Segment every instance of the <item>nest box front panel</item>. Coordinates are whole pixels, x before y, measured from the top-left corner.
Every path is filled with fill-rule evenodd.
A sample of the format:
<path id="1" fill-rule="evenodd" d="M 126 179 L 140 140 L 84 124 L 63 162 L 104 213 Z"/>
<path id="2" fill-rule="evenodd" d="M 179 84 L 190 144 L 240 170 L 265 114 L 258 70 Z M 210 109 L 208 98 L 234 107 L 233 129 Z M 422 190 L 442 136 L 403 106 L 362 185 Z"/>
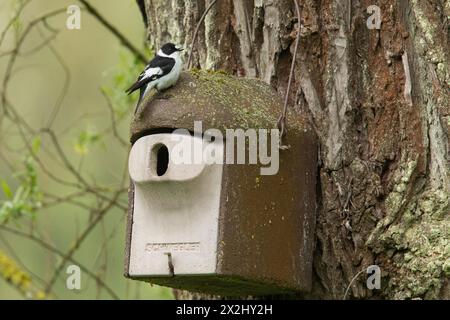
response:
<path id="1" fill-rule="evenodd" d="M 140 277 L 170 276 L 170 264 L 176 266 L 176 275 L 199 275 L 212 274 L 216 272 L 218 225 L 222 171 L 222 164 L 208 164 L 203 161 L 198 161 L 193 164 L 180 164 L 181 156 L 177 162 L 175 146 L 185 145 L 187 150 L 192 149 L 195 143 L 200 143 L 201 139 L 188 135 L 164 134 L 155 134 L 142 137 L 134 145 L 130 153 L 129 162 L 130 175 L 134 185 L 134 207 L 129 259 L 129 277 Z M 209 144 L 220 153 L 223 149 L 223 141 L 219 141 Z"/>

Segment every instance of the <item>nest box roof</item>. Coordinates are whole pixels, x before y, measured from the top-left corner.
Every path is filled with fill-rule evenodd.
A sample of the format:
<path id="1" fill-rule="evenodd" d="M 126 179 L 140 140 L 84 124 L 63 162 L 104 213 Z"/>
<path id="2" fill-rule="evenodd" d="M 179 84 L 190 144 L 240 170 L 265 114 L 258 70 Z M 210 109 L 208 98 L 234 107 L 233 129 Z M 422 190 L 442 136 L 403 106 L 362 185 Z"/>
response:
<path id="1" fill-rule="evenodd" d="M 220 71 L 212 71 L 192 70 L 187 72 L 183 72 L 175 86 L 167 90 L 148 97 L 140 107 L 140 111 L 133 120 L 131 127 L 131 142 L 135 141 L 140 137 L 150 132 L 182 128 L 193 131 L 195 121 L 202 121 L 203 129 L 216 128 L 223 132 L 228 128 L 236 129 L 261 128 L 267 129 L 276 128 L 277 120 L 283 108 L 282 97 L 270 86 L 258 79 L 243 78 L 232 76 Z M 288 118 L 288 133 L 311 131 L 305 119 L 294 113 L 289 113 Z"/>

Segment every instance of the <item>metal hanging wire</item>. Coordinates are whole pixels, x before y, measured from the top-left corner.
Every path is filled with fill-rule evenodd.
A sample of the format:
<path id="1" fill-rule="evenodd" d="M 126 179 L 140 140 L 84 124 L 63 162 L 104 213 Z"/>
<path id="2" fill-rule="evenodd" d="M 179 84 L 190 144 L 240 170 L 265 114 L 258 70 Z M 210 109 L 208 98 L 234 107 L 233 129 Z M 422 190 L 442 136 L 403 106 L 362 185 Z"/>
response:
<path id="1" fill-rule="evenodd" d="M 292 82 L 299 43 L 301 27 L 301 16 L 300 7 L 297 0 L 293 0 L 295 6 L 298 23 L 297 32 L 294 51 L 289 75 L 288 84 L 285 95 L 284 103 L 282 112 L 277 122 L 277 126 L 280 132 L 279 149 L 284 150 L 289 149 L 289 146 L 283 145 L 282 141 L 287 132 L 287 119 L 286 119 L 288 103 L 289 94 L 291 87 Z M 213 0 L 208 6 L 203 13 L 201 17 L 196 26 L 193 36 L 191 48 L 188 59 L 187 65 L 187 69 L 190 69 L 194 47 L 195 47 L 199 29 L 210 9 L 216 4 L 217 0 Z"/>
<path id="2" fill-rule="evenodd" d="M 291 66 L 289 78 L 285 96 L 284 105 L 282 113 L 279 118 L 277 123 L 280 133 L 279 148 L 282 150 L 290 149 L 288 145 L 283 145 L 282 141 L 287 132 L 287 118 L 286 120 L 288 102 L 289 94 L 292 82 L 293 74 L 295 69 L 295 65 L 298 48 L 300 36 L 301 26 L 301 17 L 300 8 L 298 4 L 297 0 L 293 0 L 295 5 L 298 22 L 297 33 L 292 61 Z"/>
<path id="3" fill-rule="evenodd" d="M 206 9 L 202 15 L 196 26 L 193 37 L 192 42 L 191 48 L 188 59 L 187 65 L 187 69 L 189 69 L 191 64 L 192 56 L 196 42 L 197 37 L 200 26 L 203 22 L 206 16 L 210 10 L 215 4 L 217 1 L 218 0 L 213 0 Z"/>

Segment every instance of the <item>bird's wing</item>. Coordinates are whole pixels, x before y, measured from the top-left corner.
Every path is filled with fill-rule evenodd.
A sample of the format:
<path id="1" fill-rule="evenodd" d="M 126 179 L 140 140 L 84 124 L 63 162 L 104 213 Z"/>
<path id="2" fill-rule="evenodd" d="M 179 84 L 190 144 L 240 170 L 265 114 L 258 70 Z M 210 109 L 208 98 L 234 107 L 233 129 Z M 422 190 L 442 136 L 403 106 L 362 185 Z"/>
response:
<path id="1" fill-rule="evenodd" d="M 150 82 L 162 77 L 168 74 L 172 69 L 175 64 L 175 60 L 171 58 L 156 56 L 148 65 L 145 69 L 139 76 L 137 80 L 131 87 L 126 90 L 127 93 L 130 94 L 136 90 L 149 83 Z"/>
<path id="2" fill-rule="evenodd" d="M 130 94 L 140 88 L 152 81 L 158 78 L 162 71 L 160 68 L 153 68 L 147 67 L 139 76 L 136 82 L 130 87 L 125 91 L 129 94 Z"/>
<path id="3" fill-rule="evenodd" d="M 174 67 L 175 63 L 175 59 L 167 57 L 156 56 L 149 64 L 150 69 L 151 68 L 159 68 L 163 71 L 162 72 L 159 76 L 160 77 L 167 75 L 172 69 Z"/>

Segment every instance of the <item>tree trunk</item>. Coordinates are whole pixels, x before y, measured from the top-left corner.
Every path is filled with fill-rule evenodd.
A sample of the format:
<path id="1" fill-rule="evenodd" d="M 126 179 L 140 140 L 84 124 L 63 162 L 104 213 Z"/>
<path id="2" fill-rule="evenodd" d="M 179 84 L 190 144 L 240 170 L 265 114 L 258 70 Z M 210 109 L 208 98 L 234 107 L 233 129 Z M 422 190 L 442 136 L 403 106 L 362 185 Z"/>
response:
<path id="1" fill-rule="evenodd" d="M 301 34 L 296 35 L 297 21 L 293 0 L 218 0 L 201 26 L 193 56 L 194 65 L 203 69 L 222 69 L 239 76 L 260 78 L 273 86 L 281 95 L 285 94 L 296 36 L 301 36 L 290 99 L 290 108 L 309 115 L 320 141 L 319 186 L 313 289 L 305 298 L 342 299 L 352 279 L 361 271 L 374 264 L 382 268 L 381 290 L 367 290 L 365 272 L 352 283 L 348 296 L 355 298 L 450 298 L 449 276 L 450 272 L 450 182 L 448 134 L 450 126 L 450 111 L 449 30 L 450 2 L 445 0 L 375 1 L 381 9 L 381 30 L 369 29 L 366 23 L 370 15 L 366 10 L 374 1 L 336 0 L 297 0 L 301 6 Z M 156 48 L 169 41 L 181 44 L 190 49 L 196 23 L 211 0 L 145 0 L 148 41 Z"/>

